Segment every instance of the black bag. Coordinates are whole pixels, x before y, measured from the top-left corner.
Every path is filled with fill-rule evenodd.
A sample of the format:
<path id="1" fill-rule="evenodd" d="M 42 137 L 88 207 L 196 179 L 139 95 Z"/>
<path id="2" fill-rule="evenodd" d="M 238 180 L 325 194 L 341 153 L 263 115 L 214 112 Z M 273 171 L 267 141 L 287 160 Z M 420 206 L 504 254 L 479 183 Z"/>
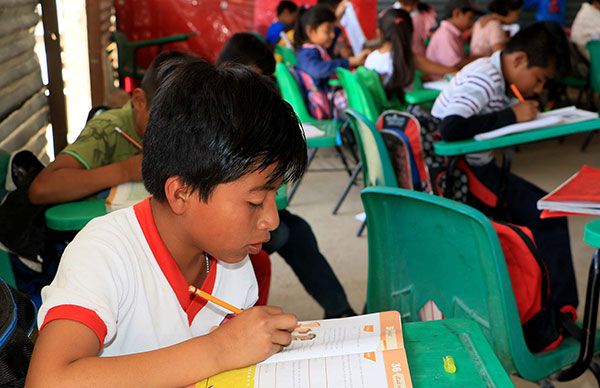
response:
<path id="1" fill-rule="evenodd" d="M 23 387 L 33 349 L 32 337 L 37 333 L 35 325 L 36 319 L 36 311 L 32 302 L 23 294 L 15 290 L 0 279 L 0 387 Z"/>

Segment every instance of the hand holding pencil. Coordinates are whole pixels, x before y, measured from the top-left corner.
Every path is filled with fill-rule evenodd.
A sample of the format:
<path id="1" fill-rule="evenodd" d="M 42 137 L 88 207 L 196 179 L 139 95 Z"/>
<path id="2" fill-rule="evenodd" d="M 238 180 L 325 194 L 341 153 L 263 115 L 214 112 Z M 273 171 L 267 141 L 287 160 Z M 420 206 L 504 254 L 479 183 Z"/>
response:
<path id="1" fill-rule="evenodd" d="M 521 122 L 530 121 L 536 119 L 538 115 L 538 102 L 534 100 L 525 100 L 517 87 L 513 84 L 510 85 L 513 94 L 519 99 L 519 103 L 513 106 L 512 109 L 515 115 L 517 122 Z"/>
<path id="2" fill-rule="evenodd" d="M 216 356 L 222 370 L 228 370 L 235 369 L 258 363 L 278 352 L 291 343 L 292 339 L 291 333 L 297 326 L 298 319 L 292 314 L 284 313 L 279 307 L 269 306 L 258 306 L 242 311 L 236 307 L 213 296 L 203 292 L 199 294 L 211 303 L 217 304 L 224 308 L 237 314 L 234 318 L 224 323 L 215 330 L 208 334 L 221 350 Z M 196 292 L 196 287 L 190 287 L 191 292 Z M 235 310 L 241 311 L 238 314 Z"/>

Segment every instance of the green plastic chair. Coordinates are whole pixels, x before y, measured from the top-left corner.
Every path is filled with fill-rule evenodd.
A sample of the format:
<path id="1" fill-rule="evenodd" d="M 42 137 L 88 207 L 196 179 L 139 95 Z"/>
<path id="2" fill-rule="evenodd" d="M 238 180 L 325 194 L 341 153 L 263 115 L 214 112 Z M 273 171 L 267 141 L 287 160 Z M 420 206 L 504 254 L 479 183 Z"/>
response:
<path id="1" fill-rule="evenodd" d="M 112 32 L 112 40 L 116 43 L 118 60 L 118 72 L 121 79 L 125 77 L 131 77 L 135 79 L 141 79 L 144 74 L 144 70 L 137 65 L 136 51 L 140 48 L 154 46 L 161 46 L 165 44 L 186 40 L 197 34 L 194 33 L 172 35 L 154 39 L 131 42 L 123 32 L 117 31 Z"/>
<path id="2" fill-rule="evenodd" d="M 280 45 L 276 45 L 274 49 L 274 53 L 280 55 L 284 64 L 288 65 L 292 65 L 294 66 L 298 64 L 297 62 L 297 58 L 295 53 L 292 49 Z"/>
<path id="3" fill-rule="evenodd" d="M 310 150 L 308 158 L 308 165 L 312 162 L 319 148 L 334 147 L 338 153 L 346 169 L 351 173 L 344 155 L 340 147 L 339 135 L 343 122 L 339 120 L 318 120 L 311 116 L 309 112 L 299 86 L 296 80 L 285 63 L 277 63 L 275 73 L 276 79 L 283 98 L 286 101 L 291 105 L 299 120 L 303 124 L 309 124 L 316 127 L 325 133 L 323 136 L 307 139 L 307 146 Z M 287 202 L 290 203 L 301 181 L 296 181 L 290 189 Z"/>
<path id="4" fill-rule="evenodd" d="M 397 98 L 388 99 L 387 95 L 383 86 L 380 75 L 376 71 L 368 69 L 363 66 L 361 66 L 356 69 L 356 74 L 371 96 L 376 105 L 376 108 L 381 112 L 387 109 L 405 110 L 406 106 L 400 103 Z"/>
<path id="5" fill-rule="evenodd" d="M 346 94 L 348 102 L 348 108 L 353 110 L 363 115 L 370 121 L 375 122 L 382 111 L 382 109 L 378 109 L 377 104 L 357 74 L 344 68 L 339 67 L 336 72 L 341 85 Z"/>
<path id="6" fill-rule="evenodd" d="M 369 264 L 366 308 L 368 312 L 391 310 L 400 310 L 404 322 L 418 321 L 420 309 L 430 300 L 434 301 L 446 318 L 468 318 L 478 324 L 508 373 L 517 373 L 526 380 L 539 381 L 568 366 L 577 359 L 580 346 L 574 338 L 567 338 L 555 350 L 533 355 L 526 345 L 508 272 L 498 238 L 491 223 L 484 214 L 466 205 L 434 195 L 392 187 L 371 187 L 363 190 L 361 196 L 369 223 Z M 596 336 L 595 349 L 599 348 L 600 342 Z"/>

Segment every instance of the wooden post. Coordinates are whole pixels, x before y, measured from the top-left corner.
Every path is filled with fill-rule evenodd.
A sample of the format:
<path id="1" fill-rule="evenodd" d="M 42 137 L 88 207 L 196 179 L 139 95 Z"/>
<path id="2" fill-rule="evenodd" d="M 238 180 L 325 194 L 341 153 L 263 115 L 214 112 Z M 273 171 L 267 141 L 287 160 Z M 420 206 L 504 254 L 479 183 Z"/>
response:
<path id="1" fill-rule="evenodd" d="M 92 107 L 105 105 L 105 93 L 104 72 L 102 60 L 102 45 L 100 7 L 99 0 L 86 0 L 87 33 L 90 80 Z"/>
<path id="2" fill-rule="evenodd" d="M 50 120 L 53 130 L 54 152 L 56 156 L 67 144 L 67 124 L 66 105 L 64 93 L 64 84 L 62 74 L 61 45 L 58 24 L 56 4 L 55 0 L 42 0 L 42 20 L 44 31 L 44 38 L 48 75 L 48 84 L 49 96 L 48 100 L 50 112 Z"/>

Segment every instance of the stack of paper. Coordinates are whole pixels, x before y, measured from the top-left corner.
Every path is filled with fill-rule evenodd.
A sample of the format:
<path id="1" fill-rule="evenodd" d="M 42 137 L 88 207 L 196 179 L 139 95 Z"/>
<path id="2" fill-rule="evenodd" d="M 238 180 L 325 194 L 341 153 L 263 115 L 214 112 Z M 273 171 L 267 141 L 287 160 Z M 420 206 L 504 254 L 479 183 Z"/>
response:
<path id="1" fill-rule="evenodd" d="M 479 134 L 474 137 L 475 140 L 486 140 L 511 134 L 560 125 L 573 123 L 595 119 L 599 117 L 597 113 L 584 110 L 572 106 L 538 114 L 538 119 L 527 122 L 513 124 L 491 131 Z"/>
<path id="2" fill-rule="evenodd" d="M 304 131 L 304 134 L 306 139 L 312 138 L 321 137 L 325 135 L 325 132 L 321 130 L 315 126 L 307 123 L 303 124 L 302 125 Z"/>
<path id="3" fill-rule="evenodd" d="M 127 182 L 112 188 L 106 201 L 106 206 L 107 212 L 110 212 L 135 205 L 136 203 L 140 202 L 150 196 L 148 192 L 145 188 L 142 182 Z"/>
<path id="4" fill-rule="evenodd" d="M 197 383 L 195 388 L 248 388 L 274 388 L 278 387 L 295 388 L 313 387 L 325 388 L 368 387 L 391 388 L 408 388 L 412 386 L 403 340 L 400 316 L 396 310 L 348 318 L 302 322 L 292 335 L 294 339 L 290 345 L 282 351 L 257 365 L 223 373 Z"/>
<path id="5" fill-rule="evenodd" d="M 422 84 L 423 88 L 428 89 L 440 90 L 441 91 L 443 90 L 451 83 L 447 80 L 438 80 L 440 81 L 436 81 L 426 82 Z"/>
<path id="6" fill-rule="evenodd" d="M 580 170 L 560 186 L 537 202 L 537 206 L 539 210 L 543 210 L 542 218 L 556 217 L 568 215 L 600 215 L 600 169 L 593 168 L 585 164 Z"/>

